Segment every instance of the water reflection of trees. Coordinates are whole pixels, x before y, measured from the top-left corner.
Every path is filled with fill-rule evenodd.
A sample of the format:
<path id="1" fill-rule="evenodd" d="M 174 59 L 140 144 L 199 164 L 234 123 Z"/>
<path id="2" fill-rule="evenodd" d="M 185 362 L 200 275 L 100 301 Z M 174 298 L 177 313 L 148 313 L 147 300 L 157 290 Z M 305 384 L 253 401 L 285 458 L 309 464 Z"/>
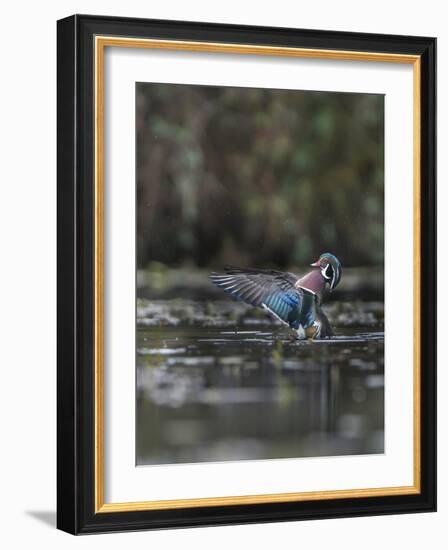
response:
<path id="1" fill-rule="evenodd" d="M 287 340 L 256 327 L 247 327 L 243 335 L 219 327 L 203 329 L 199 338 L 195 327 L 166 328 L 150 329 L 140 332 L 146 339 L 138 354 L 138 440 L 140 461 L 180 462 L 185 461 L 298 456 L 320 456 L 383 451 L 383 342 L 381 337 L 368 334 L 338 343 L 297 346 Z"/>

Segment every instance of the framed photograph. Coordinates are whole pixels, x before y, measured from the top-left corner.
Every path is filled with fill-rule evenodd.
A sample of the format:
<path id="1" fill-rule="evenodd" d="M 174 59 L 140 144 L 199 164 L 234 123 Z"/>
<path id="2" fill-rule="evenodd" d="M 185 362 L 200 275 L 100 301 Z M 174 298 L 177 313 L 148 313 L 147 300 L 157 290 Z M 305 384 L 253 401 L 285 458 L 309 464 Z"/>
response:
<path id="1" fill-rule="evenodd" d="M 436 510 L 436 405 L 435 64 L 436 42 L 434 38 L 240 26 L 75 15 L 58 22 L 58 527 L 72 534 L 432 511 Z"/>

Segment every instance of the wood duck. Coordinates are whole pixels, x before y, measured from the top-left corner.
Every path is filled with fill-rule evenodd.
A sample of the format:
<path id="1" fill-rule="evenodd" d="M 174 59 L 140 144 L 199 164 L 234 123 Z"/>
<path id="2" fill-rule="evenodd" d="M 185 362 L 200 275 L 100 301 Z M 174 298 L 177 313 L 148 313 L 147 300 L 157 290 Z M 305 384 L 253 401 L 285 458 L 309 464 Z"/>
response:
<path id="1" fill-rule="evenodd" d="M 262 308 L 297 332 L 298 337 L 302 328 L 307 339 L 318 339 L 328 337 L 333 334 L 329 321 L 321 307 L 322 294 L 327 285 L 331 292 L 341 280 L 342 270 L 340 261 L 331 253 L 323 253 L 317 261 L 311 264 L 313 270 L 300 278 L 292 273 L 261 269 L 243 269 L 232 267 L 226 267 L 223 273 L 211 273 L 210 278 L 213 283 L 235 298 L 253 306 Z"/>

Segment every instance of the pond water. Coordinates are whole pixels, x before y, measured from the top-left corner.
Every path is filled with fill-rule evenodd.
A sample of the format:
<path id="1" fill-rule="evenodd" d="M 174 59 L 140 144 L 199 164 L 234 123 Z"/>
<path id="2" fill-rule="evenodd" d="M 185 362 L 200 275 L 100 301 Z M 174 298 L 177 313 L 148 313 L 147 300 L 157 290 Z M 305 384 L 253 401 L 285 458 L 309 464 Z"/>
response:
<path id="1" fill-rule="evenodd" d="M 304 457 L 384 453 L 384 341 L 383 322 L 384 310 L 382 302 L 331 302 L 325 309 L 335 329 L 335 337 L 313 342 L 292 339 L 290 330 L 267 317 L 265 313 L 232 301 L 151 300 L 139 299 L 137 306 L 137 412 L 137 441 L 136 456 L 138 465 L 254 459 Z"/>

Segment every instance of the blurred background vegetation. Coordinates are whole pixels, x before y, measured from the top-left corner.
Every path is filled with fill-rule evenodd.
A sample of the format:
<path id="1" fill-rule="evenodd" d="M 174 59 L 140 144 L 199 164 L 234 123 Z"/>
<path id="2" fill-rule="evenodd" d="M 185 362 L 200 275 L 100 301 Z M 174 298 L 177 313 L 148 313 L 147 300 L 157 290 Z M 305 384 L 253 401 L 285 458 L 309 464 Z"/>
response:
<path id="1" fill-rule="evenodd" d="M 225 264 L 247 266 L 284 268 L 307 265 L 324 251 L 331 251 L 340 258 L 344 267 L 382 266 L 384 257 L 384 100 L 382 95 L 140 83 L 136 89 L 137 163 L 137 225 L 138 269 L 145 269 L 152 261 L 171 267 L 220 269 Z"/>

